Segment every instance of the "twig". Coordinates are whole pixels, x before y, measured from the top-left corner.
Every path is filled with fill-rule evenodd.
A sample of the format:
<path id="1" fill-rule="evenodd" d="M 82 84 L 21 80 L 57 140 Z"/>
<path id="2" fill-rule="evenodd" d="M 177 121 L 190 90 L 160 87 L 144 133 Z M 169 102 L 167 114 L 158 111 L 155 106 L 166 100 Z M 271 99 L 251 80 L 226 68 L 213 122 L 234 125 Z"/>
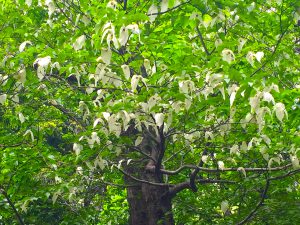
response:
<path id="1" fill-rule="evenodd" d="M 300 169 L 296 169 L 298 170 L 294 170 L 287 173 L 283 175 L 278 176 L 269 178 L 270 182 L 272 180 L 277 180 L 282 179 L 287 177 L 292 176 L 298 173 L 300 173 Z"/>
<path id="2" fill-rule="evenodd" d="M 200 170 L 201 169 L 197 168 L 191 173 L 190 178 L 190 185 L 191 189 L 193 192 L 197 192 L 197 187 L 195 183 L 195 181 L 196 177 Z M 198 165 L 198 167 L 203 167 L 204 163 L 202 159 L 202 156 L 207 155 L 207 149 L 205 149 L 201 155 L 200 161 Z M 209 141 L 206 145 L 208 148 L 210 144 L 210 143 Z"/>
<path id="3" fill-rule="evenodd" d="M 207 56 L 211 55 L 210 54 L 210 53 L 207 48 L 205 43 L 201 32 L 198 26 L 200 24 L 197 24 L 196 27 L 197 32 L 200 39 L 202 45 L 204 49 Z"/>
<path id="4" fill-rule="evenodd" d="M 164 183 L 157 183 L 144 180 L 137 178 L 127 173 L 123 170 L 119 168 L 117 169 L 122 172 L 125 175 L 138 182 L 139 182 L 155 186 L 157 186 L 166 187 L 164 186 L 171 187 L 175 185 Z"/>
<path id="5" fill-rule="evenodd" d="M 266 197 L 266 195 L 270 185 L 270 181 L 271 180 L 267 179 L 265 187 L 260 200 L 257 204 L 255 208 L 248 214 L 248 216 L 238 223 L 237 224 L 237 225 L 241 225 L 244 224 L 250 220 L 261 206 L 262 206 Z"/>
<path id="6" fill-rule="evenodd" d="M 150 155 L 144 152 L 139 148 L 134 146 L 128 146 L 128 147 L 133 149 L 140 153 L 148 158 L 149 158 L 155 162 L 156 164 L 156 159 Z"/>
<path id="7" fill-rule="evenodd" d="M 63 113 L 74 121 L 78 124 L 80 124 L 83 129 L 85 129 L 86 125 L 83 121 L 75 116 L 73 112 L 69 111 L 69 110 L 64 108 L 63 106 L 58 104 L 54 104 L 50 101 L 48 101 L 47 104 L 54 107 Z"/>
<path id="8" fill-rule="evenodd" d="M 163 12 L 159 12 L 155 13 L 147 14 L 147 16 L 156 15 L 161 15 L 167 13 L 176 9 L 182 6 L 191 2 L 191 0 L 189 0 L 185 2 L 174 7 L 167 10 Z"/>
<path id="9" fill-rule="evenodd" d="M 276 180 L 282 179 L 287 177 L 292 176 L 300 172 L 300 169 L 298 169 L 289 172 L 283 175 L 278 176 L 269 178 L 267 179 L 265 188 L 261 199 L 253 210 L 249 213 L 247 217 L 238 223 L 237 224 L 237 225 L 241 225 L 244 224 L 250 220 L 261 206 L 262 206 L 266 197 L 267 192 L 271 181 Z"/>
<path id="10" fill-rule="evenodd" d="M 15 207 L 13 203 L 8 195 L 4 189 L 0 188 L 0 191 L 6 199 L 8 203 L 14 212 L 15 215 L 19 223 L 19 224 L 24 225 L 26 224 L 23 221 L 21 216 Z"/>
<path id="11" fill-rule="evenodd" d="M 133 187 L 138 187 L 141 185 L 132 185 L 118 184 L 110 182 L 104 181 L 102 181 L 104 184 L 112 186 L 124 188 Z"/>
<path id="12" fill-rule="evenodd" d="M 55 0 L 56 7 L 60 10 L 60 11 L 66 18 L 68 21 L 72 23 L 74 27 L 80 30 L 80 27 L 75 24 L 75 23 L 65 12 L 58 4 Z M 91 39 L 92 37 L 90 35 L 83 31 L 83 32 L 87 38 Z"/>
<path id="13" fill-rule="evenodd" d="M 274 50 L 271 55 L 270 58 L 263 63 L 262 66 L 261 66 L 250 75 L 250 77 L 252 77 L 261 70 L 270 62 L 271 62 L 271 60 L 275 54 L 286 32 L 287 32 L 290 25 L 288 26 L 287 27 L 283 33 L 282 32 L 275 46 Z"/>
<path id="14" fill-rule="evenodd" d="M 190 181 L 186 181 L 178 184 L 171 188 L 170 187 L 170 191 L 167 193 L 171 196 L 169 197 L 173 197 L 178 193 L 183 190 L 188 188 L 192 189 L 191 184 L 190 186 Z M 215 179 L 196 179 L 197 183 L 203 184 L 207 184 L 209 183 L 213 184 L 220 183 L 232 184 L 236 184 L 236 182 L 234 181 L 225 180 Z"/>

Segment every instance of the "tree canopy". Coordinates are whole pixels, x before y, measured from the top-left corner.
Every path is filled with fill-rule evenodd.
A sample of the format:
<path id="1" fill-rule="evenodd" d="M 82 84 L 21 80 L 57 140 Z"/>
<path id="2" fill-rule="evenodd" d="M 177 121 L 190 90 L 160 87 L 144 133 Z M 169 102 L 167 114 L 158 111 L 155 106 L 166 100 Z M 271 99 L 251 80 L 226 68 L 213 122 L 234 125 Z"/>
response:
<path id="1" fill-rule="evenodd" d="M 231 1 L 165 0 L 142 1 L 138 0 L 0 0 L 0 216 L 0 224 L 129 224 L 133 225 L 178 224 L 293 224 L 300 220 L 299 209 L 300 188 L 299 184 L 300 130 L 300 5 L 298 0 L 235 0 Z"/>

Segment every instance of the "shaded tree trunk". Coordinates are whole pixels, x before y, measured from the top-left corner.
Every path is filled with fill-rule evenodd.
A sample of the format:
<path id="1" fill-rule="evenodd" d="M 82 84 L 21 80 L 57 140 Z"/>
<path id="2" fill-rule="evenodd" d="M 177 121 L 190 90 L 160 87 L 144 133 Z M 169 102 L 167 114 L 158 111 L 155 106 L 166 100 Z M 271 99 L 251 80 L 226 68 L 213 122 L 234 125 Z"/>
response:
<path id="1" fill-rule="evenodd" d="M 168 190 L 168 186 L 156 186 L 149 184 L 137 182 L 133 180 L 129 177 L 126 177 L 125 180 L 127 184 L 137 184 L 140 186 L 128 187 L 127 190 L 127 198 L 129 205 L 129 214 L 130 212 L 129 223 L 131 225 L 173 225 L 175 224 L 173 219 L 171 199 L 167 194 Z M 157 183 L 160 181 L 160 177 L 153 173 L 143 172 L 143 179 L 148 181 Z M 138 172 L 135 167 L 135 172 Z"/>
<path id="2" fill-rule="evenodd" d="M 169 186 L 164 185 L 163 174 L 157 169 L 161 167 L 161 163 L 164 152 L 164 147 L 163 126 L 157 134 L 154 129 L 143 127 L 142 136 L 143 138 L 141 143 L 136 148 L 128 149 L 129 152 L 135 152 L 136 150 L 141 153 L 141 158 L 137 158 L 124 167 L 125 171 L 126 171 L 124 179 L 127 186 L 127 198 L 129 206 L 129 225 L 174 225 L 174 219 L 173 219 L 171 198 L 169 194 Z M 130 135 L 139 133 L 132 125 L 124 135 Z M 159 185 L 153 185 L 153 183 L 157 184 Z"/>

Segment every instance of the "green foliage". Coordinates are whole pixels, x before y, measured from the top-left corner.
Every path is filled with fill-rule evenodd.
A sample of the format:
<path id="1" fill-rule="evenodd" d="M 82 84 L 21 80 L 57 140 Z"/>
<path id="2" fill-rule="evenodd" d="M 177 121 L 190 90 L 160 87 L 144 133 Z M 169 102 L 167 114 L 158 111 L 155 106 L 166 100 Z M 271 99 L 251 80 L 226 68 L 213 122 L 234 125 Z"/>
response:
<path id="1" fill-rule="evenodd" d="M 297 0 L 285 0 L 251 1 L 245 0 L 223 1 L 172 0 L 168 1 L 104 1 L 0 0 L 0 224 L 16 224 L 18 214 L 25 224 L 127 224 L 129 209 L 122 169 L 144 160 L 148 152 L 137 151 L 142 133 L 146 130 L 159 139 L 160 131 L 165 139 L 162 167 L 168 170 L 175 170 L 184 165 L 201 165 L 214 172 L 200 171 L 197 177 L 198 192 L 193 193 L 189 188 L 177 194 L 173 200 L 173 213 L 177 224 L 235 224 L 244 219 L 259 205 L 250 220 L 250 224 L 293 224 L 299 220 L 299 212 L 300 103 L 299 8 Z M 173 185 L 190 180 L 191 170 L 184 168 L 174 175 L 164 175 L 164 182 Z M 269 180 L 270 186 L 264 196 L 264 189 Z M 210 183 L 201 183 L 201 179 L 216 181 Z M 252 172 L 251 168 L 265 169 Z M 285 167 L 274 171 L 269 168 Z M 133 173 L 138 179 L 143 175 Z M 217 181 L 233 181 L 230 184 Z"/>

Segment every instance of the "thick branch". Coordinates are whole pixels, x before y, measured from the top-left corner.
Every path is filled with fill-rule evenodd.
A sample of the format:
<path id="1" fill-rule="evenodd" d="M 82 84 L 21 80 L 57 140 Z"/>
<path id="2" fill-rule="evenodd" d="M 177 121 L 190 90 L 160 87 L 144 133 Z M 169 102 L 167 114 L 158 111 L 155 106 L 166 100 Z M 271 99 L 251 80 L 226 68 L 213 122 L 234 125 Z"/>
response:
<path id="1" fill-rule="evenodd" d="M 172 188 L 169 190 L 168 195 L 171 197 L 169 198 L 173 198 L 176 194 L 185 189 L 192 188 L 190 187 L 190 183 L 188 180 L 187 182 L 183 182 L 176 185 Z"/>

